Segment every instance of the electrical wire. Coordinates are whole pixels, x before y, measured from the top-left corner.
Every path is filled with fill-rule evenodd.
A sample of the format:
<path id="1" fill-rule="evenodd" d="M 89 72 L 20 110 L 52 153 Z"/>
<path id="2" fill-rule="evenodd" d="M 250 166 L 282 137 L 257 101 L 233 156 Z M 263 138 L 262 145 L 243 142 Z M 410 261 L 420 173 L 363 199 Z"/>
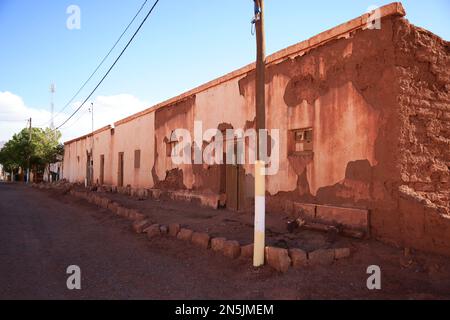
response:
<path id="1" fill-rule="evenodd" d="M 100 81 L 87 97 L 79 107 L 60 125 L 54 130 L 56 130 L 60 129 L 63 126 L 78 112 L 94 93 L 106 78 L 117 63 L 127 49 L 134 39 L 146 21 L 153 11 L 157 4 L 158 4 L 159 0 L 156 0 L 155 2 L 135 32 L 119 55 L 114 62 Z"/>
<path id="2" fill-rule="evenodd" d="M 65 110 L 75 99 L 97 72 L 116 47 L 125 34 L 129 29 L 134 22 L 145 6 L 149 0 L 145 0 L 133 18 L 119 37 L 109 51 L 101 61 L 97 67 L 96 68 L 73 96 L 65 105 L 62 109 L 58 111 L 56 115 L 53 115 L 51 119 L 49 121 L 42 125 L 42 126 L 47 125 Z"/>
<path id="3" fill-rule="evenodd" d="M 71 124 L 67 126 L 60 130 L 66 130 L 71 128 L 83 118 L 86 114 L 90 112 L 89 109 L 87 109 L 83 112 L 82 112 L 80 116 L 74 120 Z"/>

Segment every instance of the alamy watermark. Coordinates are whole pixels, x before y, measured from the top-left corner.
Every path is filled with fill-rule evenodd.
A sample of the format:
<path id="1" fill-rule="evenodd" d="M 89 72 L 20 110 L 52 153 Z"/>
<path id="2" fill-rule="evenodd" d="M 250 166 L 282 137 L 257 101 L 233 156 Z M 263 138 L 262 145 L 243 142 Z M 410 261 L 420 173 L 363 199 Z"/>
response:
<path id="1" fill-rule="evenodd" d="M 216 129 L 208 129 L 203 132 L 203 125 L 201 121 L 194 121 L 194 135 L 193 139 L 189 130 L 180 128 L 174 130 L 171 134 L 169 144 L 174 144 L 171 153 L 171 157 L 173 164 L 178 165 L 184 164 L 188 165 L 197 164 L 217 165 L 226 164 L 238 165 L 248 164 L 253 165 L 256 160 L 256 147 L 258 142 L 259 155 L 259 159 L 264 161 L 266 165 L 263 175 L 274 175 L 278 173 L 280 156 L 279 153 L 279 129 L 269 129 L 260 130 L 258 134 L 255 129 L 227 129 L 223 131 Z"/>
<path id="2" fill-rule="evenodd" d="M 66 273 L 70 275 L 67 279 L 66 284 L 66 285 L 69 290 L 81 290 L 81 270 L 79 266 L 76 265 L 72 265 L 67 267 Z"/>
<path id="3" fill-rule="evenodd" d="M 77 5 L 71 5 L 66 8 L 66 13 L 68 16 L 66 21 L 66 25 L 67 29 L 72 30 L 77 30 L 81 29 L 81 10 L 79 6 Z"/>
<path id="4" fill-rule="evenodd" d="M 366 273 L 370 275 L 367 279 L 366 284 L 367 288 L 370 290 L 381 290 L 381 268 L 376 265 L 372 265 L 367 268 Z"/>

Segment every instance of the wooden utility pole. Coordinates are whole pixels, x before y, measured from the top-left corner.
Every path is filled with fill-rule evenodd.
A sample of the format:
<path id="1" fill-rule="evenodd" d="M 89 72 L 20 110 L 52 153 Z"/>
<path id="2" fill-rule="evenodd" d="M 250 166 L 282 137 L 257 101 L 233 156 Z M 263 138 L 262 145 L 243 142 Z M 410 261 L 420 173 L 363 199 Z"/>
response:
<path id="1" fill-rule="evenodd" d="M 91 114 L 91 149 L 89 163 L 89 172 L 88 185 L 92 186 L 94 183 L 93 171 L 94 153 L 93 154 L 94 146 L 94 104 L 95 103 L 91 102 L 91 106 L 90 110 Z"/>
<path id="2" fill-rule="evenodd" d="M 30 150 L 28 151 L 31 151 L 31 147 L 32 131 L 32 119 L 30 116 L 29 123 L 29 144 Z M 28 162 L 27 175 L 27 179 L 26 183 L 28 184 L 30 180 L 30 172 L 31 152 L 28 156 Z"/>
<path id="3" fill-rule="evenodd" d="M 264 0 L 255 0 L 255 19 L 256 41 L 257 47 L 256 70 L 256 129 L 258 134 L 260 130 L 265 130 L 265 67 L 266 63 L 265 50 L 264 17 Z M 259 151 L 259 144 L 257 144 L 257 160 L 262 160 Z"/>
<path id="4" fill-rule="evenodd" d="M 265 239 L 265 161 L 262 157 L 260 148 L 261 138 L 260 134 L 264 132 L 265 128 L 265 49 L 264 18 L 264 0 L 254 0 L 255 8 L 255 16 L 253 22 L 255 24 L 257 49 L 256 70 L 256 81 L 255 85 L 256 93 L 256 132 L 257 136 L 256 141 L 256 150 L 255 177 L 255 206 L 254 229 L 254 249 L 253 264 L 255 268 L 264 265 Z"/>

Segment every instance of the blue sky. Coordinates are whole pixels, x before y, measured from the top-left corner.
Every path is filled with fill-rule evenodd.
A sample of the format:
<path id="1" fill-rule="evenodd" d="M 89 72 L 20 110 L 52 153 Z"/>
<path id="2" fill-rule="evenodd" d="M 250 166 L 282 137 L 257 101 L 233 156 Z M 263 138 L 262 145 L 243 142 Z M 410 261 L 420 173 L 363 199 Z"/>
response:
<path id="1" fill-rule="evenodd" d="M 249 31 L 253 8 L 253 0 L 190 0 L 160 0 L 159 4 L 135 40 L 95 95 L 93 101 L 100 96 L 106 99 L 119 96 L 125 101 L 129 98 L 134 99 L 135 105 L 122 111 L 118 116 L 150 106 L 231 71 L 253 61 L 255 56 L 254 38 Z M 0 0 L 0 93 L 10 92 L 14 97 L 9 96 L 9 101 L 19 97 L 23 105 L 23 119 L 28 118 L 27 109 L 40 110 L 42 119 L 47 116 L 43 111 L 49 109 L 49 84 L 56 82 L 55 109 L 59 110 L 69 100 L 107 52 L 142 4 L 144 0 L 40 0 Z M 271 53 L 298 42 L 364 13 L 370 5 L 382 5 L 392 1 L 356 0 L 330 1 L 266 0 L 266 20 L 267 54 Z M 402 2 L 407 12 L 407 17 L 412 23 L 432 31 L 446 40 L 450 39 L 450 0 L 410 0 Z M 130 30 L 97 75 L 76 100 L 83 100 L 115 58 L 154 1 L 148 0 L 146 7 Z M 14 128 L 22 126 L 22 115 L 13 115 L 17 121 L 16 125 L 1 121 L 7 119 L 9 110 L 0 103 L 0 140 L 10 135 Z M 67 7 L 73 3 L 81 8 L 81 30 L 66 29 Z M 66 137 L 84 133 L 77 124 Z M 104 124 L 99 118 L 96 127 Z M 87 123 L 87 117 L 79 123 Z"/>

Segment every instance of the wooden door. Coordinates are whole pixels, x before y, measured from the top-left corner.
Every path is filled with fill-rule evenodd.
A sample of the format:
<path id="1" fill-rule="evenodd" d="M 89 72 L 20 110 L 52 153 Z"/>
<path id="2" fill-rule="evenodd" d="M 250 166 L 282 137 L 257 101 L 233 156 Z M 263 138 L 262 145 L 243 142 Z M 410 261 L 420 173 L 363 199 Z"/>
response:
<path id="1" fill-rule="evenodd" d="M 238 173 L 236 165 L 226 165 L 226 205 L 227 209 L 237 211 L 238 209 L 238 194 L 237 185 L 238 187 L 237 178 L 237 173 Z"/>
<path id="2" fill-rule="evenodd" d="M 239 211 L 245 209 L 244 196 L 244 168 L 240 165 L 226 165 L 226 205 L 227 209 L 235 211 Z"/>
<path id="3" fill-rule="evenodd" d="M 100 185 L 103 185 L 104 183 L 104 164 L 105 162 L 104 155 L 101 155 L 100 158 Z"/>
<path id="4" fill-rule="evenodd" d="M 124 168 L 124 153 L 122 152 L 119 153 L 118 162 L 118 185 L 119 187 L 123 187 Z"/>

